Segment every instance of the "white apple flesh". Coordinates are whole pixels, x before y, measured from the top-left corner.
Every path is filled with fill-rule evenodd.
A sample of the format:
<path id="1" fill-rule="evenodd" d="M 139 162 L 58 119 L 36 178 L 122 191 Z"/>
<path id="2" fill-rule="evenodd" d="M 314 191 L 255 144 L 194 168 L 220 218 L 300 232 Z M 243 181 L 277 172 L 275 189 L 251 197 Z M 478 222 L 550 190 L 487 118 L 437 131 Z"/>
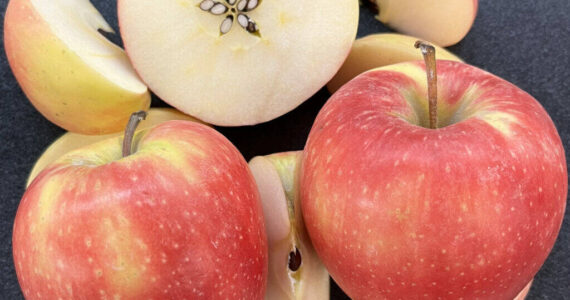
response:
<path id="1" fill-rule="evenodd" d="M 270 300 L 325 300 L 330 298 L 329 274 L 315 252 L 304 226 L 300 205 L 298 183 L 302 151 L 296 151 L 256 157 L 249 162 L 249 166 L 256 181 L 260 194 L 260 198 L 262 203 L 268 242 L 269 254 L 268 284 L 265 299 Z"/>
<path id="2" fill-rule="evenodd" d="M 13 72 L 23 90 L 31 102 L 47 119 L 69 131 L 84 134 L 104 134 L 121 131 L 124 127 L 132 112 L 148 108 L 150 104 L 150 95 L 146 87 L 136 74 L 123 50 L 109 41 L 98 32 L 99 28 L 110 33 L 113 30 L 88 0 L 61 0 L 51 1 L 29 0 L 11 0 L 8 5 L 4 25 L 4 39 L 7 57 Z"/>
<path id="3" fill-rule="evenodd" d="M 186 113 L 212 124 L 226 126 L 249 125 L 269 121 L 290 111 L 309 98 L 327 83 L 339 68 L 346 57 L 354 40 L 358 23 L 358 2 L 353 0 L 275 1 L 259 1 L 257 7 L 243 12 L 239 11 L 241 0 L 230 5 L 228 1 L 220 1 L 214 9 L 212 1 L 188 0 L 119 0 L 118 4 L 120 28 L 126 50 L 136 70 L 152 91 L 169 104 Z M 239 15 L 245 15 L 255 23 L 258 30 L 253 34 L 241 27 Z M 219 30 L 224 19 L 234 16 L 232 28 L 224 34 Z"/>

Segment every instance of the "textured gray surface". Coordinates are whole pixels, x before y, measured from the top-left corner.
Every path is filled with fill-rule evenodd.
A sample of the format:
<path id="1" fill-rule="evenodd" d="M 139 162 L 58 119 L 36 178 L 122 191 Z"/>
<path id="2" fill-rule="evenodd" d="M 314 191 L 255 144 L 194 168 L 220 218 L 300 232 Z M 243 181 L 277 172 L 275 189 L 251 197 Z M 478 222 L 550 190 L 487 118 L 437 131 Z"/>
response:
<path id="1" fill-rule="evenodd" d="M 520 0 L 516 1 L 481 1 L 476 21 L 471 31 L 463 41 L 449 49 L 466 61 L 508 80 L 534 96 L 547 110 L 557 127 L 568 153 L 570 138 L 570 80 L 569 48 L 570 44 L 570 0 L 548 0 L 542 1 Z M 14 270 L 11 252 L 11 236 L 12 224 L 19 201 L 23 193 L 27 174 L 42 151 L 64 131 L 44 119 L 29 103 L 12 75 L 7 63 L 2 42 L 0 53 L 0 161 L 0 299 L 22 299 Z M 311 99 L 292 112 L 276 120 L 256 126 L 237 128 L 219 128 L 242 152 L 247 160 L 257 155 L 302 148 L 314 117 L 329 95 L 324 89 Z M 552 253 L 536 277 L 529 299 L 570 299 L 570 214 L 567 210 L 561 232 Z M 371 11 L 362 7 L 358 36 L 388 30 L 374 19 Z M 115 7 L 116 1 L 97 0 L 93 2 L 112 25 L 118 30 Z M 332 288 L 331 299 L 347 299 L 337 287 Z M 0 0 L 0 11 L 4 13 L 8 0 Z M 156 98 L 152 100 L 154 106 L 166 106 L 163 102 Z M 120 39 L 115 36 L 112 40 L 120 43 Z"/>

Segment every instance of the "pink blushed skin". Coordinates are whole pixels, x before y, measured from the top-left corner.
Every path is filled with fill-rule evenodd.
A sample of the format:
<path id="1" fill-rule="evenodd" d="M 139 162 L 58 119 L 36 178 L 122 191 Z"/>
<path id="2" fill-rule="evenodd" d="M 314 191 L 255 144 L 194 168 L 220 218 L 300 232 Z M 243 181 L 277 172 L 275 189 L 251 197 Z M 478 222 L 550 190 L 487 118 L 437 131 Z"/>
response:
<path id="1" fill-rule="evenodd" d="M 513 299 L 531 280 L 546 259 L 556 239 L 565 212 L 567 189 L 567 171 L 563 147 L 555 127 L 546 112 L 534 98 L 513 85 L 489 73 L 459 62 L 437 61 L 439 129 L 426 129 L 427 109 L 425 68 L 422 62 L 404 63 L 366 72 L 348 83 L 332 96 L 317 117 L 305 148 L 301 181 L 302 209 L 307 228 L 316 250 L 335 281 L 353 299 L 403 299 L 448 297 Z"/>
<path id="2" fill-rule="evenodd" d="M 238 151 L 228 140 L 211 128 L 191 121 L 170 121 L 135 136 L 135 152 L 128 157 L 121 158 L 121 138 L 114 138 L 71 152 L 41 172 L 31 184 L 23 197 L 16 216 L 13 234 L 13 255 L 19 282 L 26 299 L 97 298 L 104 296 L 125 299 L 262 299 L 265 292 L 267 272 L 267 244 L 262 210 L 256 185 L 244 159 Z"/>

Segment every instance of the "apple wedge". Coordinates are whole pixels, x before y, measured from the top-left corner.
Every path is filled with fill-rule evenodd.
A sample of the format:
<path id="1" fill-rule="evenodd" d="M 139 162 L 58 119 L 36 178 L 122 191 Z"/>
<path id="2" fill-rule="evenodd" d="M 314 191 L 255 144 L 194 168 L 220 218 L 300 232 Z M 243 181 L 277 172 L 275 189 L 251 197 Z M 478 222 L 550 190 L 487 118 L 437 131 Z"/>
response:
<path id="1" fill-rule="evenodd" d="M 471 28 L 474 22 L 477 13 L 478 5 L 478 0 L 367 0 L 376 6 L 379 12 L 377 19 L 386 25 L 399 32 L 415 36 L 434 42 L 442 47 L 446 47 L 457 43 L 464 38 Z"/>
<path id="2" fill-rule="evenodd" d="M 413 46 L 418 38 L 406 35 L 394 33 L 380 33 L 378 34 L 372 34 L 358 39 L 353 43 L 352 48 L 347 58 L 335 76 L 331 79 L 327 85 L 328 90 L 333 93 L 350 80 L 365 71 L 375 68 L 403 62 L 423 59 L 421 53 Z M 436 50 L 438 54 L 438 59 L 447 60 L 462 61 L 460 58 L 443 48 L 436 46 Z"/>
<path id="3" fill-rule="evenodd" d="M 86 135 L 69 132 L 59 138 L 47 148 L 36 162 L 27 180 L 26 186 L 29 186 L 35 177 L 47 166 L 66 153 L 97 142 L 105 140 L 112 137 L 121 136 L 125 133 L 120 132 L 104 135 Z M 145 119 L 138 126 L 138 130 L 144 130 L 169 120 L 190 120 L 200 122 L 200 121 L 171 108 L 150 108 Z"/>
<path id="4" fill-rule="evenodd" d="M 103 134 L 121 131 L 133 111 L 146 110 L 150 104 L 150 95 L 146 86 L 137 76 L 123 50 L 109 41 L 97 31 L 100 29 L 112 33 L 112 29 L 88 0 L 61 0 L 53 1 L 31 0 L 11 0 L 8 5 L 4 22 L 4 41 L 7 57 L 12 70 L 22 89 L 36 109 L 53 123 L 69 131 L 84 134 Z"/>
<path id="5" fill-rule="evenodd" d="M 322 0 L 304 1 L 278 0 L 270 1 L 248 0 L 165 0 L 161 1 L 145 0 L 118 0 L 119 25 L 126 51 L 138 73 L 151 90 L 166 102 L 184 112 L 212 124 L 224 126 L 251 125 L 271 120 L 288 112 L 309 98 L 329 81 L 344 61 L 355 38 L 358 22 L 358 0 Z"/>
<path id="6" fill-rule="evenodd" d="M 323 299 L 329 299 L 329 276 L 327 271 L 314 250 L 305 228 L 302 216 L 299 196 L 298 181 L 302 151 L 280 153 L 267 156 L 257 156 L 248 163 L 258 186 L 262 203 L 268 240 L 269 252 L 269 276 L 265 299 L 275 300 L 296 299 L 316 300 Z"/>

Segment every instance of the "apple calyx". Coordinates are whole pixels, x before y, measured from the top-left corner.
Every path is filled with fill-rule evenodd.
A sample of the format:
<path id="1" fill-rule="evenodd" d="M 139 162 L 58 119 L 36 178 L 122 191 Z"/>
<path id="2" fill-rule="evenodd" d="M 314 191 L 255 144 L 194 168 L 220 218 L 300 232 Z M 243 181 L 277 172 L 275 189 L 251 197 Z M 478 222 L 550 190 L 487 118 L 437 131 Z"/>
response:
<path id="1" fill-rule="evenodd" d="M 435 52 L 435 47 L 427 42 L 418 40 L 415 43 L 414 47 L 420 49 L 424 58 L 425 63 L 426 67 L 426 71 L 428 86 L 429 117 L 429 125 L 431 129 L 437 129 L 437 123 L 438 119 L 437 112 L 437 74 Z"/>
<path id="2" fill-rule="evenodd" d="M 141 110 L 137 112 L 131 114 L 131 115 L 126 127 L 123 140 L 122 153 L 122 157 L 126 157 L 130 155 L 132 150 L 132 141 L 137 127 L 140 122 L 146 118 L 147 114 L 146 112 Z"/>
<path id="3" fill-rule="evenodd" d="M 234 23 L 235 19 L 241 27 L 253 35 L 260 36 L 259 32 L 259 28 L 256 22 L 247 15 L 246 13 L 258 7 L 262 0 L 228 0 L 222 1 L 204 0 L 198 5 L 201 10 L 212 13 L 214 15 L 226 15 L 220 25 L 220 35 L 224 35 L 230 31 Z"/>

